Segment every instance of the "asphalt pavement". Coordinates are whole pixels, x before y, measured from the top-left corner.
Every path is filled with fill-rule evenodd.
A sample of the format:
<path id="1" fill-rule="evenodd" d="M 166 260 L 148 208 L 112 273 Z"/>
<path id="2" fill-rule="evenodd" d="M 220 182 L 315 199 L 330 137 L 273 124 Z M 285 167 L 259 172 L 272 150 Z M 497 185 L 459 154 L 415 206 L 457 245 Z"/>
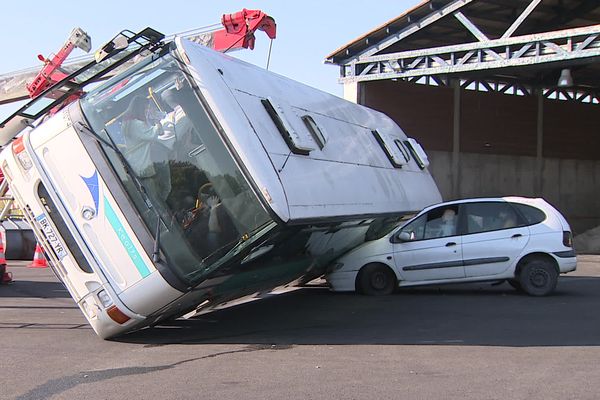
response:
<path id="1" fill-rule="evenodd" d="M 26 263 L 8 264 L 15 277 L 14 284 L 0 287 L 0 399 L 262 399 L 596 399 L 600 397 L 600 317 L 600 256 L 580 256 L 578 271 L 560 278 L 556 294 L 539 299 L 516 293 L 507 283 L 493 286 L 488 283 L 407 289 L 389 297 L 371 297 L 330 292 L 319 284 L 220 310 L 187 320 L 181 319 L 105 342 L 97 337 L 51 270 L 26 268 Z"/>

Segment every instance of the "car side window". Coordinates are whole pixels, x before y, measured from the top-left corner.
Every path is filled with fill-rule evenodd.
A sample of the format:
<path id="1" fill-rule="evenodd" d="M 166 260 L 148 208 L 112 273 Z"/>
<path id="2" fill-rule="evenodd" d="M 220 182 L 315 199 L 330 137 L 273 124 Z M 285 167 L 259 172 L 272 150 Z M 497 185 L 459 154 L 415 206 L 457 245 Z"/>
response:
<path id="1" fill-rule="evenodd" d="M 405 226 L 401 229 L 400 233 L 405 233 L 409 235 L 405 236 L 411 241 L 415 240 L 422 240 L 424 237 L 426 218 L 427 220 L 427 214 L 424 214 L 419 217 L 410 223 Z"/>
<path id="2" fill-rule="evenodd" d="M 422 240 L 452 236 L 457 234 L 458 215 L 459 205 L 451 205 L 437 208 L 426 213 L 421 216 L 402 228 L 401 232 L 405 232 L 409 234 L 410 240 Z"/>
<path id="3" fill-rule="evenodd" d="M 478 233 L 513 228 L 523 225 L 514 209 L 508 203 L 498 202 L 483 202 L 479 203 L 466 203 L 466 229 L 468 234 Z"/>
<path id="4" fill-rule="evenodd" d="M 523 204 L 514 203 L 510 203 L 513 207 L 517 209 L 525 219 L 527 223 L 527 225 L 531 225 L 539 223 L 546 219 L 546 214 L 541 210 L 535 207 Z"/>

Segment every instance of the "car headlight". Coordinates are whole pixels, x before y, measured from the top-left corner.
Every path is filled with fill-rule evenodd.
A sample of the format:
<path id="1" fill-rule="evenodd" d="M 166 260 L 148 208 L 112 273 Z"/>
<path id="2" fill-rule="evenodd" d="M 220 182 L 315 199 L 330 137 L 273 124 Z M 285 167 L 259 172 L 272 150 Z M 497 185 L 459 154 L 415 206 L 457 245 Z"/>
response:
<path id="1" fill-rule="evenodd" d="M 340 262 L 335 262 L 331 264 L 330 264 L 328 268 L 327 269 L 327 273 L 331 273 L 336 271 L 340 269 L 344 266 L 344 264 Z"/>

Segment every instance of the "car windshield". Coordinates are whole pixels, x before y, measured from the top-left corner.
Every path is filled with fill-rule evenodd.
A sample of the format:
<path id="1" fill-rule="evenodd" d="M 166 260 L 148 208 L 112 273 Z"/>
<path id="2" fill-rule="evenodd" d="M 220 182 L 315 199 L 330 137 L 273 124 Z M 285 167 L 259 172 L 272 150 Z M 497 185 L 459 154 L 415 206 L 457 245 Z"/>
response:
<path id="1" fill-rule="evenodd" d="M 117 76 L 89 93 L 82 100 L 82 108 L 91 129 L 104 140 L 100 142 L 132 202 L 152 233 L 160 228 L 160 246 L 169 264 L 179 276 L 188 282 L 196 282 L 216 265 L 221 265 L 236 252 L 231 250 L 237 245 L 250 240 L 255 232 L 263 232 L 272 222 L 232 156 L 177 60 L 169 54 L 160 58 L 141 63 L 126 74 Z"/>

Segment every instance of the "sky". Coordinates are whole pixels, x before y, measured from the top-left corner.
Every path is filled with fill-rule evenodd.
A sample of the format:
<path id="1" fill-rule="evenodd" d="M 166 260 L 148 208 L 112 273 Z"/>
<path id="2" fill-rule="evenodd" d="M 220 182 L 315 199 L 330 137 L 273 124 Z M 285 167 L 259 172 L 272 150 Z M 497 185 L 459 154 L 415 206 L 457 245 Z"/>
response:
<path id="1" fill-rule="evenodd" d="M 2 14 L 0 54 L 0 75 L 42 64 L 37 58 L 37 53 L 47 56 L 58 51 L 74 27 L 80 27 L 91 36 L 93 51 L 124 29 L 138 31 L 149 26 L 167 35 L 219 23 L 222 15 L 246 9 L 259 9 L 274 18 L 277 24 L 277 38 L 273 41 L 269 66 L 269 70 L 342 97 L 342 85 L 338 83 L 339 70 L 337 66 L 324 64 L 325 57 L 339 48 L 382 24 L 398 16 L 421 0 L 380 0 L 372 4 L 357 0 L 305 0 L 301 2 L 268 0 L 194 1 L 173 0 L 165 1 L 152 0 L 140 1 L 105 0 L 94 2 L 65 0 L 58 2 L 5 2 L 2 7 Z M 257 32 L 255 49 L 235 51 L 232 55 L 262 67 L 266 67 L 270 39 L 262 32 Z M 18 108 L 17 104 L 0 106 L 0 119 L 4 119 Z M 76 48 L 70 56 L 77 56 L 85 53 Z"/>

